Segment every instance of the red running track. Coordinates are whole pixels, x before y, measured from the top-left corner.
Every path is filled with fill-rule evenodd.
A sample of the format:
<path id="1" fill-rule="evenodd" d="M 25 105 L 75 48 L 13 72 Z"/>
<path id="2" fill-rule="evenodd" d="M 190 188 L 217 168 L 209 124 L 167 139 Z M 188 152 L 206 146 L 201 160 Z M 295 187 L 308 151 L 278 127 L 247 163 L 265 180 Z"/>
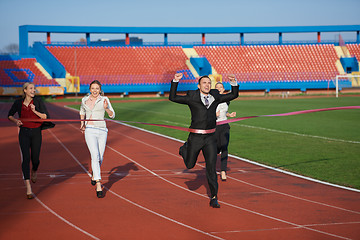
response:
<path id="1" fill-rule="evenodd" d="M 43 142 L 37 183 L 31 185 L 37 198 L 30 200 L 26 199 L 26 191 L 21 175 L 19 146 L 17 140 L 17 128 L 9 122 L 0 122 L 1 132 L 0 193 L 0 239 L 249 239 L 360 239 L 360 192 L 329 186 L 300 178 L 259 166 L 231 157 L 229 163 L 228 182 L 219 182 L 219 197 L 221 209 L 209 208 L 208 189 L 204 168 L 204 160 L 201 156 L 196 167 L 187 171 L 178 153 L 179 141 L 114 122 L 108 122 L 109 132 L 107 146 L 102 167 L 102 173 L 106 196 L 102 200 L 96 197 L 95 188 L 90 184 L 89 169 L 89 154 L 83 136 L 78 129 L 80 123 L 59 123 L 55 128 L 43 131 Z M 67 109 L 59 104 L 47 104 L 52 118 L 78 118 L 78 113 Z M 11 104 L 0 103 L 0 118 L 6 117 Z"/>

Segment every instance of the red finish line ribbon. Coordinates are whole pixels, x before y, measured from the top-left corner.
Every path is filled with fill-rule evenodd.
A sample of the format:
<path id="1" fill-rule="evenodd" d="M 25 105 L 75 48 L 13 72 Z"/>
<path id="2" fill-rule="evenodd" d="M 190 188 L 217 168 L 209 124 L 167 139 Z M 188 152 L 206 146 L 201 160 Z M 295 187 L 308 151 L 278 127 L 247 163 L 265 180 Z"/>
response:
<path id="1" fill-rule="evenodd" d="M 305 110 L 292 112 L 279 114 L 266 115 L 252 116 L 236 118 L 226 120 L 217 122 L 217 125 L 220 125 L 228 123 L 235 122 L 252 118 L 261 117 L 268 117 L 287 116 L 296 115 L 309 113 L 327 111 L 339 110 L 354 109 L 360 109 L 360 106 L 347 106 L 345 107 L 341 107 L 325 108 L 319 109 Z"/>
<path id="2" fill-rule="evenodd" d="M 116 120 L 108 119 L 101 120 L 95 119 L 83 119 L 85 120 L 79 119 L 20 119 L 21 121 L 28 122 L 70 122 L 93 121 L 115 121 L 125 123 L 133 123 L 147 125 L 162 127 L 178 130 L 201 134 L 207 134 L 215 132 L 215 129 L 208 129 L 204 130 L 200 129 L 194 129 L 176 126 L 160 124 L 129 121 Z M 317 109 L 297 111 L 293 112 L 277 114 L 268 115 L 250 116 L 230 119 L 218 122 L 217 121 L 217 125 L 220 125 L 244 120 L 253 118 L 262 117 L 268 117 L 287 116 L 303 114 L 317 112 L 328 111 L 339 110 L 356 109 L 360 109 L 360 106 L 347 106 L 345 107 L 337 107 Z M 7 121 L 7 119 L 0 119 L 0 121 Z"/>

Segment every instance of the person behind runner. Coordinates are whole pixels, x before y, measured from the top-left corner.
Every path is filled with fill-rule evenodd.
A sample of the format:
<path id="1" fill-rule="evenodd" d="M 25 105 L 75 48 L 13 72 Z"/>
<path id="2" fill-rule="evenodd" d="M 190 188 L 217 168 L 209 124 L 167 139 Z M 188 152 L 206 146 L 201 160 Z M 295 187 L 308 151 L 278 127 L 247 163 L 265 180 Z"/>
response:
<path id="1" fill-rule="evenodd" d="M 230 133 L 230 126 L 227 122 L 226 124 L 217 125 L 216 127 L 216 131 L 215 133 L 217 141 L 217 151 L 218 155 L 221 151 L 221 162 L 220 166 L 221 170 L 220 177 L 222 181 L 226 181 L 227 177 L 226 176 L 227 165 L 228 155 L 228 149 Z M 236 112 L 229 113 L 228 108 L 230 104 L 230 102 L 225 102 L 227 103 L 220 103 L 217 107 L 216 112 L 217 120 L 216 120 L 218 124 L 218 122 L 227 120 L 227 117 L 236 117 Z M 220 94 L 224 94 L 225 90 L 222 82 L 217 82 L 215 86 L 215 87 L 219 92 Z"/>

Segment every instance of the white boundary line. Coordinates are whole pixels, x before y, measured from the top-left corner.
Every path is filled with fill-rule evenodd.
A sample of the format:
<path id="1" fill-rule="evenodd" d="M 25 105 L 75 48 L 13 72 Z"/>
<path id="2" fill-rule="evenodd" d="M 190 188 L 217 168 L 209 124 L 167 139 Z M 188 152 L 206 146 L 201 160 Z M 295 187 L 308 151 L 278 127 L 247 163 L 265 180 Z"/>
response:
<path id="1" fill-rule="evenodd" d="M 347 190 L 355 192 L 360 192 L 360 189 L 357 189 L 339 185 L 319 180 L 309 177 L 304 176 L 294 173 L 276 168 L 266 165 L 240 157 L 233 155 L 229 154 L 229 156 L 242 161 L 269 169 L 275 171 L 279 172 L 299 178 L 314 182 L 333 187 Z M 184 141 L 171 137 L 158 133 L 154 132 L 134 126 L 121 122 L 112 119 L 108 119 L 109 121 L 129 127 L 142 131 L 169 139 L 179 142 L 184 143 Z M 67 106 L 64 106 L 65 108 L 78 112 L 78 110 L 71 108 Z"/>
<path id="2" fill-rule="evenodd" d="M 267 218 L 285 223 L 301 228 L 320 233 L 326 235 L 332 236 L 343 239 L 348 239 L 348 238 L 341 236 L 325 232 L 315 229 L 314 229 L 301 225 L 277 218 L 270 216 L 254 211 L 234 205 L 226 202 L 220 201 L 222 203 L 229 206 L 248 212 Z M 106 146 L 109 148 L 132 162 L 133 162 L 142 168 L 148 171 L 152 174 L 165 181 L 175 186 L 190 192 L 197 195 L 207 198 L 207 196 L 198 193 L 185 188 L 174 183 L 162 177 L 148 169 L 143 166 L 130 158 L 122 154 L 116 150 L 109 146 Z M 129 126 L 129 125 L 119 122 L 115 120 L 110 120 L 116 123 L 124 125 Z M 145 130 L 146 131 L 150 133 L 164 137 L 164 135 L 160 134 L 157 134 L 150 131 Z M 156 147 L 149 144 L 144 143 L 144 144 L 149 145 L 155 148 L 160 149 Z M 61 142 L 60 142 L 63 147 L 66 148 Z M 143 131 L 145 131 L 143 129 L 137 128 L 139 129 Z M 118 132 L 118 131 L 113 130 L 113 131 Z M 142 142 L 142 141 L 137 140 L 137 141 Z M 166 135 L 165 137 L 168 138 Z M 180 140 L 175 139 L 178 141 Z M 127 201 L 131 202 L 130 200 Z M 210 233 L 205 233 L 208 234 Z"/>
<path id="3" fill-rule="evenodd" d="M 330 183 L 312 178 L 304 176 L 290 172 L 276 168 L 269 166 L 247 159 L 233 155 L 230 154 L 228 155 L 239 160 L 243 161 L 272 170 L 286 174 L 296 177 L 311 181 L 325 185 L 326 185 L 347 190 L 356 192 L 360 192 L 360 189 L 356 189 L 339 185 Z M 116 120 L 108 119 L 110 121 L 120 124 L 146 132 L 166 138 L 183 143 L 184 143 L 184 141 L 174 138 L 158 133 L 154 132 L 124 123 L 120 122 Z"/>
<path id="4" fill-rule="evenodd" d="M 138 204 L 114 192 L 107 188 L 106 187 L 107 190 L 116 196 L 135 206 L 140 208 L 146 211 L 156 215 L 162 218 L 177 224 L 179 225 L 203 234 L 213 238 L 222 240 L 224 239 L 193 227 L 180 222 L 161 214 L 154 211 Z M 81 167 L 91 178 L 91 175 L 71 152 L 61 141 L 61 140 L 56 137 L 54 133 L 50 130 L 49 129 L 50 132 L 53 136 L 59 143 Z M 128 159 L 125 155 L 120 154 L 123 156 Z M 160 176 L 155 173 L 153 173 L 157 176 Z M 138 164 L 139 166 L 143 167 L 142 165 Z M 111 147 L 107 146 L 111 149 L 113 149 Z"/>
<path id="5" fill-rule="evenodd" d="M 325 185 L 351 191 L 358 192 L 360 193 L 360 190 L 335 184 L 330 183 L 304 176 L 294 173 L 283 170 L 269 166 L 256 162 L 240 157 L 233 155 L 229 154 L 229 156 L 233 157 L 233 158 L 246 162 L 269 169 L 275 171 L 279 172 L 296 177 L 301 178 L 306 180 L 311 181 Z"/>
<path id="6" fill-rule="evenodd" d="M 64 222 L 70 226 L 81 232 L 85 234 L 93 239 L 100 240 L 100 239 L 87 232 L 80 228 L 75 225 L 58 214 L 41 201 L 38 197 L 34 194 L 36 201 L 39 203 L 46 209 L 51 213 Z"/>
<path id="7" fill-rule="evenodd" d="M 310 228 L 303 225 L 301 225 L 294 223 L 278 218 L 274 217 L 254 211 L 229 203 L 222 201 L 218 201 L 221 203 L 234 208 L 238 209 L 257 215 L 273 220 L 288 224 L 296 227 L 305 229 L 327 235 L 343 239 L 350 239 L 345 237 L 333 234 L 315 229 Z M 187 191 L 196 195 L 206 198 L 208 198 L 208 196 L 199 193 L 194 191 L 192 191 L 166 179 L 166 178 L 162 177 L 150 170 L 145 167 L 134 160 L 119 152 L 115 149 L 109 146 L 106 146 L 109 148 L 120 155 L 139 166 L 155 176 L 172 185 L 179 188 Z M 147 144 L 139 140 L 136 141 L 141 142 L 145 144 L 154 148 L 158 149 L 160 149 L 156 147 L 149 144 Z M 165 152 L 167 151 L 161 150 Z"/>
<path id="8" fill-rule="evenodd" d="M 311 200 L 299 197 L 285 193 L 277 191 L 267 188 L 263 187 L 247 182 L 238 179 L 230 176 L 227 176 L 230 178 L 236 181 L 242 182 L 242 183 L 268 191 L 289 197 L 320 205 L 325 206 L 332 208 L 349 212 L 357 214 L 360 214 L 360 212 L 355 211 L 335 206 L 324 203 L 318 202 Z M 232 155 L 228 155 L 230 156 L 240 160 L 266 168 L 272 170 L 284 173 L 290 175 L 292 175 L 292 173 L 288 172 L 278 169 L 274 168 L 258 163 L 253 162 L 249 160 L 240 158 Z M 180 158 L 179 156 L 168 152 L 150 144 L 148 144 L 144 142 L 125 135 L 119 132 L 114 130 L 110 130 L 110 131 L 114 131 L 125 136 L 134 140 L 142 143 L 149 146 L 161 151 L 165 152 L 178 158 Z M 314 179 L 308 178 L 295 174 L 293 175 L 297 177 L 301 178 L 312 181 Z M 111 120 L 116 123 L 128 126 L 133 127 L 133 126 L 118 122 L 115 120 Z M 140 128 L 134 127 L 134 128 L 145 131 L 146 132 L 152 133 L 151 131 L 144 130 Z M 158 135 L 162 137 L 169 138 L 169 137 L 156 133 L 152 134 Z M 173 140 L 183 142 L 183 141 L 178 140 L 170 137 Z M 198 165 L 202 167 L 205 167 L 202 165 L 197 163 L 196 165 Z M 323 184 L 328 185 L 325 182 Z"/>
<path id="9" fill-rule="evenodd" d="M 93 239 L 100 240 L 100 239 L 87 232 L 79 227 L 75 225 L 69 221 L 62 217 L 45 204 L 33 193 L 34 196 L 36 201 L 46 209 L 52 214 L 54 215 L 62 221 L 69 225 L 70 226 L 85 234 Z M 21 162 L 22 160 L 22 155 L 21 150 L 20 148 Z"/>
<path id="10" fill-rule="evenodd" d="M 300 229 L 297 227 L 289 227 L 285 228 L 272 228 L 266 229 L 248 230 L 238 230 L 222 231 L 210 232 L 215 234 L 228 233 L 235 233 L 252 232 L 268 231 L 281 230 L 287 230 Z M 310 227 L 315 226 L 313 227 L 320 226 L 326 226 L 341 225 L 358 224 L 360 224 L 360 222 L 343 222 L 339 223 L 335 223 L 317 224 L 304 224 L 304 226 Z"/>
<path id="11" fill-rule="evenodd" d="M 341 139 L 324 137 L 320 136 L 304 134 L 293 132 L 279 130 L 267 128 L 260 127 L 243 124 L 237 123 L 231 123 L 234 125 L 240 127 L 244 127 L 258 129 L 273 132 L 279 133 L 292 135 L 305 137 L 314 138 L 318 138 L 320 139 L 333 141 L 349 143 L 358 144 L 360 144 L 360 142 L 358 141 L 345 140 Z"/>

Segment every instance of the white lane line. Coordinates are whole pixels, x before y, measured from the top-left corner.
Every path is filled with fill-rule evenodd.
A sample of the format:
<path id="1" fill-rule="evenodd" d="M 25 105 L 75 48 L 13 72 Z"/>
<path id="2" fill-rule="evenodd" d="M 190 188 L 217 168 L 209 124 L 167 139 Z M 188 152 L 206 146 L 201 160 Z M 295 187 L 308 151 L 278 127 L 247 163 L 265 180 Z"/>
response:
<path id="1" fill-rule="evenodd" d="M 345 139 L 332 138 L 314 135 L 307 134 L 303 134 L 294 132 L 280 130 L 267 128 L 249 125 L 238 123 L 234 122 L 236 123 L 230 123 L 235 126 L 242 127 L 257 129 L 284 134 L 294 135 L 296 136 L 312 138 L 316 138 L 325 140 L 329 141 L 333 141 L 340 142 L 356 144 L 360 144 L 360 141 L 344 140 Z M 168 121 L 161 121 L 173 125 L 175 125 L 180 126 L 178 125 L 184 126 L 188 126 L 188 124 L 184 124 L 176 122 Z"/>
<path id="2" fill-rule="evenodd" d="M 275 193 L 285 196 L 304 201 L 324 206 L 340 210 L 357 214 L 360 214 L 360 212 L 347 209 L 339 207 L 324 203 L 311 200 L 296 196 L 278 191 L 263 187 L 244 181 L 238 179 L 230 176 L 227 177 L 229 178 L 239 182 L 252 186 L 257 188 Z M 128 136 L 116 130 L 109 130 L 111 131 L 126 137 L 143 144 L 170 155 L 181 159 L 181 158 L 178 154 L 174 154 L 165 150 L 142 141 Z M 204 168 L 205 166 L 202 165 L 197 163 L 196 165 L 200 166 Z M 267 168 L 271 169 L 272 168 L 268 167 Z M 263 166 L 266 167 L 264 164 Z M 123 123 L 118 123 L 121 124 Z"/>
<path id="3" fill-rule="evenodd" d="M 358 141 L 354 141 L 341 139 L 325 137 L 321 136 L 311 135 L 298 133 L 294 132 L 279 130 L 266 128 L 254 126 L 242 124 L 236 123 L 232 123 L 233 125 L 243 127 L 258 129 L 267 131 L 279 133 L 283 134 L 287 134 L 304 137 L 315 138 L 326 140 L 341 142 L 357 144 L 360 144 L 360 142 Z"/>
<path id="4" fill-rule="evenodd" d="M 171 218 L 165 216 L 161 214 L 147 208 L 143 206 L 129 200 L 118 194 L 107 188 L 106 188 L 107 190 L 116 196 L 131 204 L 132 204 L 142 209 L 158 216 L 172 222 L 177 224 L 195 231 L 216 239 L 223 239 L 223 238 L 216 236 L 210 233 L 208 233 L 193 227 L 185 224 L 181 222 L 175 220 Z"/>
<path id="5" fill-rule="evenodd" d="M 46 209 L 52 214 L 54 215 L 62 221 L 69 225 L 70 226 L 83 233 L 93 239 L 100 240 L 100 238 L 98 238 L 84 230 L 67 220 L 58 214 L 53 210 L 45 204 L 34 194 L 33 194 L 35 198 L 34 199 L 41 205 Z M 50 130 L 51 134 L 53 134 Z"/>
<path id="6" fill-rule="evenodd" d="M 162 218 L 177 224 L 179 225 L 203 234 L 213 238 L 222 240 L 224 239 L 198 229 L 186 224 L 180 222 L 161 214 L 154 211 L 136 203 L 118 194 L 107 188 L 106 188 L 109 192 L 133 205 L 142 209 L 158 216 Z M 61 141 L 60 139 L 56 137 L 54 133 L 50 130 L 49 130 L 53 136 L 60 144 L 70 155 L 82 168 L 91 178 L 91 175 L 86 169 L 71 152 Z"/>
<path id="7" fill-rule="evenodd" d="M 41 201 L 38 197 L 34 194 L 36 201 L 41 204 L 41 205 L 51 213 L 60 219 L 67 224 L 74 228 L 90 237 L 90 238 L 100 240 L 100 239 L 96 237 L 82 229 L 75 225 L 58 214 Z"/>
<path id="8" fill-rule="evenodd" d="M 329 186 L 331 186 L 337 188 L 343 189 L 355 192 L 360 192 L 360 189 L 356 189 L 339 185 L 326 182 L 315 179 L 297 174 L 269 166 L 247 159 L 229 154 L 229 156 L 258 166 L 280 172 L 289 175 L 299 178 Z M 132 128 L 145 132 L 165 138 L 173 140 L 182 143 L 184 143 L 184 141 L 171 137 L 158 133 L 154 132 L 134 126 L 123 123 L 116 120 L 108 119 L 109 121 Z"/>
<path id="9" fill-rule="evenodd" d="M 354 192 L 359 192 L 360 194 L 360 189 L 356 189 L 339 185 L 326 182 L 308 177 L 304 176 L 294 173 L 290 172 L 277 168 L 269 166 L 256 162 L 240 157 L 233 155 L 229 154 L 229 158 L 230 157 L 237 159 L 241 161 L 247 162 L 254 165 L 262 167 L 257 169 L 260 170 L 267 169 L 283 173 L 289 175 L 299 178 L 314 182 L 329 186 L 346 190 Z M 250 170 L 258 170 L 255 168 L 254 168 Z"/>
<path id="10" fill-rule="evenodd" d="M 286 230 L 299 229 L 299 227 L 287 227 L 285 228 L 278 228 L 260 229 L 256 229 L 240 230 L 222 231 L 218 231 L 210 232 L 214 234 L 233 233 L 252 232 L 268 231 L 281 230 Z M 347 225 L 360 224 L 360 222 L 342 222 L 338 223 L 333 223 L 315 224 L 306 224 L 301 226 L 304 226 L 309 227 L 324 226 L 343 225 Z"/>
<path id="11" fill-rule="evenodd" d="M 342 239 L 350 239 L 345 237 L 333 234 L 304 226 L 274 217 L 264 214 L 248 209 L 232 204 L 223 201 L 219 201 L 219 202 L 228 206 L 242 210 L 247 212 L 267 218 L 273 220 L 288 224 L 296 227 L 305 229 L 319 233 L 335 237 Z M 148 169 L 139 163 L 127 156 L 121 153 L 115 149 L 109 146 L 107 146 L 107 147 L 120 155 L 125 158 L 139 166 L 155 176 L 172 185 L 196 195 L 203 197 L 208 198 L 208 196 L 203 194 L 198 193 L 194 191 L 192 191 L 177 184 L 160 176 L 154 172 Z M 139 140 L 139 142 L 143 142 L 141 141 Z"/>
<path id="12" fill-rule="evenodd" d="M 274 190 L 256 185 L 230 176 L 228 174 L 228 178 L 238 182 L 258 188 L 278 194 L 296 199 L 312 203 L 328 207 L 344 211 L 349 212 L 356 214 L 360 214 L 360 212 L 347 209 L 324 203 L 319 202 L 311 200 L 285 193 Z"/>
<path id="13" fill-rule="evenodd" d="M 221 201 L 223 204 L 236 208 L 262 216 L 268 218 L 282 222 L 295 226 L 303 228 L 312 231 L 316 232 L 335 237 L 343 239 L 348 239 L 348 238 L 329 233 L 314 229 L 306 227 L 280 219 L 262 214 L 251 210 L 247 209 L 228 203 Z M 176 141 L 180 141 L 179 140 L 156 133 L 146 130 L 122 123 L 115 120 L 109 120 L 118 124 L 119 124 L 127 126 L 157 135 L 170 139 L 172 139 Z M 179 187 L 183 189 L 184 189 L 183 187 L 169 181 L 157 175 L 160 179 L 161 178 L 175 186 L 177 185 Z M 153 147 L 164 152 L 166 152 L 171 155 L 178 157 L 180 157 L 164 150 L 158 148 L 154 146 L 151 147 Z M 186 190 L 191 192 L 192 193 L 199 195 L 203 197 L 208 197 L 203 195 L 196 192 L 191 191 L 185 188 L 185 191 Z M 311 202 L 326 206 L 332 206 L 330 205 L 324 204 L 313 201 L 311 201 Z M 150 146 L 150 145 L 144 142 L 137 140 L 135 140 L 143 143 Z M 300 198 L 298 198 L 303 200 L 308 201 L 307 199 Z M 118 134 L 120 134 L 127 137 L 129 137 L 121 133 Z M 117 132 L 119 131 L 114 131 Z M 293 195 L 288 195 L 291 196 Z"/>

